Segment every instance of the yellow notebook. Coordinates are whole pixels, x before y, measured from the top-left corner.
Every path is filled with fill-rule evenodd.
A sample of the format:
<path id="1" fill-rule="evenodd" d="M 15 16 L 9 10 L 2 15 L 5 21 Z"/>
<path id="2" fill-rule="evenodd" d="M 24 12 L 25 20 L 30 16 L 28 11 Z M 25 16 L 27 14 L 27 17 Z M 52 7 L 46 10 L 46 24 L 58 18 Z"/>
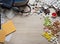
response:
<path id="1" fill-rule="evenodd" d="M 2 28 L 6 33 L 4 34 L 8 35 L 13 32 L 17 30 L 16 29 L 12 21 L 11 20 L 9 21 L 5 22 L 7 23 L 2 24 Z"/>
<path id="2" fill-rule="evenodd" d="M 48 39 L 49 42 L 53 36 L 50 32 L 50 34 L 46 32 L 44 32 L 43 35 L 46 39 Z"/>
<path id="3" fill-rule="evenodd" d="M 3 30 L 0 30 L 0 42 L 4 42 L 5 40 L 5 33 L 7 33 Z"/>

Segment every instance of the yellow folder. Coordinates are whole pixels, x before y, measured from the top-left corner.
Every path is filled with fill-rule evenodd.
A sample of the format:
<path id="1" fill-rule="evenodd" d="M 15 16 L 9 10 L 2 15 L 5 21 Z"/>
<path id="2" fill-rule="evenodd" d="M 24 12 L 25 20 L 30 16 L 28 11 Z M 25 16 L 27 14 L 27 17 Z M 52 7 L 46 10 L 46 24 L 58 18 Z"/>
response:
<path id="1" fill-rule="evenodd" d="M 7 23 L 2 24 L 2 28 L 6 33 L 4 34 L 8 35 L 13 32 L 17 30 L 16 29 L 12 21 L 13 20 L 10 20 L 6 22 Z"/>
<path id="2" fill-rule="evenodd" d="M 0 42 L 4 42 L 5 38 L 5 33 L 7 33 L 3 30 L 0 30 Z"/>

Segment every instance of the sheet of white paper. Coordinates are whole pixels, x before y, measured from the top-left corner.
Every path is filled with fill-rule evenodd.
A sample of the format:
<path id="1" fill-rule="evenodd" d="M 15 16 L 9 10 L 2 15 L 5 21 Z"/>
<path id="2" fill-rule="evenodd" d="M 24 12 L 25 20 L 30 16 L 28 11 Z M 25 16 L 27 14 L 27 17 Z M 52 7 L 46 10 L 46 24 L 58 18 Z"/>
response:
<path id="1" fill-rule="evenodd" d="M 34 4 L 35 0 L 29 0 L 30 5 L 31 4 Z"/>
<path id="2" fill-rule="evenodd" d="M 53 4 L 58 1 L 56 0 L 43 0 L 41 1 L 48 5 L 52 5 Z"/>
<path id="3" fill-rule="evenodd" d="M 9 42 L 11 40 L 12 34 L 8 35 L 5 39 L 5 41 Z"/>
<path id="4" fill-rule="evenodd" d="M 14 10 L 10 10 L 6 12 L 6 16 L 10 19 L 12 19 L 15 15 L 13 11 Z"/>

